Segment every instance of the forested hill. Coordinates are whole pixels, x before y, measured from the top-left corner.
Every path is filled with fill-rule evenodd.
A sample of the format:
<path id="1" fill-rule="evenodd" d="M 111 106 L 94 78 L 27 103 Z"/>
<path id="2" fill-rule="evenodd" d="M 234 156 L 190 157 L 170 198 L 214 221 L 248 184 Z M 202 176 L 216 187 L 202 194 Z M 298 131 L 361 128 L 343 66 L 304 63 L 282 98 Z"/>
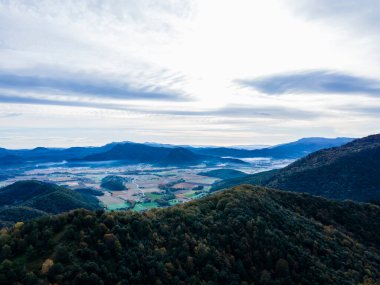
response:
<path id="1" fill-rule="evenodd" d="M 111 212 L 79 210 L 18 225 L 10 231 L 2 230 L 0 238 L 1 253 L 0 268 L 0 283 L 49 284 L 212 284 L 375 284 L 380 275 L 380 207 L 370 204 L 358 204 L 351 202 L 336 202 L 301 194 L 282 192 L 249 186 L 241 186 L 234 189 L 215 194 L 200 200 L 169 208 L 152 210 L 144 213 L 124 212 Z"/>
<path id="2" fill-rule="evenodd" d="M 328 149 L 321 150 L 311 154 L 291 164 L 283 169 L 259 173 L 236 179 L 227 179 L 216 183 L 213 187 L 214 191 L 241 184 L 255 184 L 283 190 L 299 192 L 306 192 L 311 194 L 339 200 L 349 199 L 360 201 L 380 202 L 380 134 L 355 140 L 345 145 Z"/>
<path id="3" fill-rule="evenodd" d="M 75 191 L 54 184 L 31 180 L 27 181 L 20 181 L 7 186 L 0 189 L 0 226 L 9 225 L 19 221 L 24 221 L 46 215 L 56 214 L 79 208 L 94 209 L 100 208 L 98 200 L 91 195 L 81 194 Z"/>
<path id="4" fill-rule="evenodd" d="M 318 195 L 335 199 L 349 199 L 361 201 L 380 201 L 380 134 L 377 134 L 356 140 L 343 146 L 319 151 L 297 161 L 283 169 L 271 178 L 265 185 L 274 188 L 299 192 L 307 192 L 314 195 Z"/>

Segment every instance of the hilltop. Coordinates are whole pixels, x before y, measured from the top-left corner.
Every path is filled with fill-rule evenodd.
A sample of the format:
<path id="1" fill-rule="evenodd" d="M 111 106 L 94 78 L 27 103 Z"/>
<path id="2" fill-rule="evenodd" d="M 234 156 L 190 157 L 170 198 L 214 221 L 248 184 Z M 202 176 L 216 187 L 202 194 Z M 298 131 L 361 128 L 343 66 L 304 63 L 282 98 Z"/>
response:
<path id="1" fill-rule="evenodd" d="M 126 181 L 126 179 L 122 177 L 115 175 L 109 175 L 101 179 L 101 187 L 111 190 L 118 191 L 127 189 L 124 184 Z"/>
<path id="2" fill-rule="evenodd" d="M 197 201 L 165 209 L 159 209 L 141 213 L 127 211 L 110 213 L 79 210 L 18 225 L 10 231 L 2 231 L 0 239 L 1 253 L 0 282 L 21 282 L 27 284 L 39 284 L 72 282 L 78 284 L 173 284 L 366 284 L 374 284 L 380 275 L 380 224 L 379 219 L 380 207 L 370 204 L 359 204 L 351 202 L 337 202 L 302 194 L 284 192 L 249 186 L 242 186 L 234 189 L 218 193 Z"/>

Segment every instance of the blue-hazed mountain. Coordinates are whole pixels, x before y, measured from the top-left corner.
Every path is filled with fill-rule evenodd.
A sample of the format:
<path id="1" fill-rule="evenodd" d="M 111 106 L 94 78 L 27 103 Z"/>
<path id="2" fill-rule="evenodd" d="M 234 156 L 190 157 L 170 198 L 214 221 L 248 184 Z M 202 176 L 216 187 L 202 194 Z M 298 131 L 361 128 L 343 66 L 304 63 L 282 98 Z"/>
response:
<path id="1" fill-rule="evenodd" d="M 162 161 L 158 162 L 159 164 L 164 165 L 177 165 L 194 164 L 198 163 L 202 161 L 202 157 L 184 148 L 173 148 L 166 154 Z"/>
<path id="2" fill-rule="evenodd" d="M 18 164 L 28 162 L 54 162 L 63 161 L 98 153 L 106 151 L 110 149 L 118 143 L 111 143 L 100 147 L 82 147 L 60 148 L 51 148 L 39 147 L 32 149 L 11 150 L 5 149 L 0 149 L 0 165 L 13 164 Z"/>
<path id="3" fill-rule="evenodd" d="M 76 161 L 109 161 L 114 160 L 123 161 L 127 163 L 143 163 L 154 164 L 164 166 L 189 165 L 194 165 L 205 162 L 208 163 L 220 163 L 245 164 L 245 162 L 237 159 L 223 158 L 212 156 L 195 154 L 195 153 L 188 149 L 180 147 L 155 147 L 144 144 L 134 143 L 127 142 L 129 143 L 121 143 L 116 145 L 109 150 L 104 152 L 86 156 L 80 159 L 76 159 Z"/>
<path id="4" fill-rule="evenodd" d="M 262 157 L 285 158 L 297 158 L 302 157 L 314 151 L 325 148 L 340 145 L 351 140 L 350 138 L 338 138 L 334 139 L 316 138 L 306 138 L 294 142 L 267 148 L 251 150 L 221 147 L 199 147 L 151 144 L 144 144 L 129 142 L 112 143 L 99 147 L 48 148 L 42 147 L 31 149 L 12 150 L 0 148 L 0 167 L 4 167 L 49 162 L 74 161 L 99 161 L 118 160 L 127 161 L 131 163 L 151 163 L 163 165 L 193 165 L 202 162 L 215 163 L 242 164 L 245 163 L 237 158 Z"/>
<path id="5" fill-rule="evenodd" d="M 257 184 L 278 189 L 299 192 L 306 192 L 311 194 L 339 200 L 348 199 L 360 201 L 380 201 L 380 134 L 378 134 L 355 140 L 342 146 L 318 151 L 311 154 L 299 160 L 280 170 L 260 173 L 251 175 L 241 178 L 222 181 L 215 184 L 213 189 L 216 190 L 229 187 L 240 184 Z"/>
<path id="6" fill-rule="evenodd" d="M 107 145 L 100 147 L 75 147 L 64 149 L 58 149 L 44 148 L 40 147 L 34 149 L 29 152 L 24 153 L 24 157 L 31 160 L 42 161 L 49 161 L 47 162 L 55 161 L 59 161 L 66 160 L 77 157 L 81 157 L 83 156 L 101 152 L 105 151 L 111 148 L 114 144 L 109 144 L 111 145 Z"/>
<path id="7" fill-rule="evenodd" d="M 270 157 L 278 159 L 295 159 L 306 156 L 311 153 L 322 149 L 340 146 L 353 140 L 353 138 L 346 138 L 342 137 L 338 138 L 323 138 L 316 137 L 312 138 L 304 138 L 297 141 L 266 148 L 251 150 L 222 147 L 211 147 L 201 148 L 189 147 L 189 149 L 196 153 L 200 154 L 227 157 L 247 158 L 258 157 Z"/>
<path id="8" fill-rule="evenodd" d="M 5 154 L 1 156 L 0 157 L 0 167 L 3 166 L 11 166 L 20 164 L 25 163 L 25 159 L 24 159 L 20 156 L 9 154 Z"/>
<path id="9" fill-rule="evenodd" d="M 166 163 L 171 164 L 177 162 L 181 164 L 188 164 L 197 163 L 201 161 L 200 157 L 192 153 L 191 151 L 181 148 L 154 147 L 143 144 L 135 143 L 122 143 L 116 145 L 110 149 L 104 152 L 99 153 L 86 156 L 78 160 L 85 161 L 98 161 L 121 160 L 126 161 L 130 163 L 160 163 L 164 164 Z"/>

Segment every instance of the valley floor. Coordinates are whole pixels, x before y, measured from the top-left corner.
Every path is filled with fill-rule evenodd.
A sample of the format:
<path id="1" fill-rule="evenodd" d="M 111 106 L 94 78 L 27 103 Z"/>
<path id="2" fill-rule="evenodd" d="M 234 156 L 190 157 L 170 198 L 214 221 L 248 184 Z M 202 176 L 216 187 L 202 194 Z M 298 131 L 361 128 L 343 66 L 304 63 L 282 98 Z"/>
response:
<path id="1" fill-rule="evenodd" d="M 0 182 L 0 187 L 6 186 L 20 180 L 36 180 L 54 183 L 74 190 L 79 189 L 89 188 L 101 191 L 103 195 L 97 197 L 106 210 L 130 209 L 140 211 L 158 207 L 178 204 L 202 197 L 208 195 L 210 189 L 212 184 L 221 179 L 199 175 L 198 173 L 225 167 L 223 165 L 211 168 L 204 165 L 200 165 L 195 167 L 154 167 L 150 165 L 132 165 L 124 166 L 109 164 L 88 164 L 78 165 L 54 164 L 36 165 L 36 166 L 21 170 L 14 170 L 12 177 Z M 256 159 L 250 162 L 250 164 L 234 168 L 247 173 L 254 173 L 284 166 L 291 161 L 285 160 Z M 101 187 L 101 180 L 107 175 L 116 175 L 125 179 L 126 190 L 112 191 Z M 165 203 L 161 203 L 164 197 Z M 170 196 L 164 195 L 170 193 Z"/>

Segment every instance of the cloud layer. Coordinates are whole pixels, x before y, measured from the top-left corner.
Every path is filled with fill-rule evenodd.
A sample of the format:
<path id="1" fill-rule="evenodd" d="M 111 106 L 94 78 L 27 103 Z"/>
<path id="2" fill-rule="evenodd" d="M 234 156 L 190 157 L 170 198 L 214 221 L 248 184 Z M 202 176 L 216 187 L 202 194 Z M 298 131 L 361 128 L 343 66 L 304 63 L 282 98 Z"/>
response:
<path id="1" fill-rule="evenodd" d="M 252 87 L 266 94 L 284 94 L 299 93 L 310 94 L 314 93 L 321 94 L 342 94 L 346 95 L 353 94 L 363 94 L 373 96 L 380 96 L 380 80 L 376 80 L 332 71 L 319 70 L 317 71 L 306 71 L 294 73 L 281 74 L 277 74 L 258 79 L 250 80 L 242 80 L 239 82 L 243 85 Z"/>
<path id="2" fill-rule="evenodd" d="M 103 79 L 86 77 L 80 74 L 65 74 L 66 78 L 53 77 L 30 75 L 11 74 L 11 73 L 0 72 L 0 88 L 21 91 L 28 91 L 58 94 L 81 94 L 94 97 L 121 99 L 146 100 L 171 100 L 173 101 L 186 99 L 180 95 L 161 92 L 154 87 L 141 89 L 134 89 L 122 82 L 108 81 Z"/>

